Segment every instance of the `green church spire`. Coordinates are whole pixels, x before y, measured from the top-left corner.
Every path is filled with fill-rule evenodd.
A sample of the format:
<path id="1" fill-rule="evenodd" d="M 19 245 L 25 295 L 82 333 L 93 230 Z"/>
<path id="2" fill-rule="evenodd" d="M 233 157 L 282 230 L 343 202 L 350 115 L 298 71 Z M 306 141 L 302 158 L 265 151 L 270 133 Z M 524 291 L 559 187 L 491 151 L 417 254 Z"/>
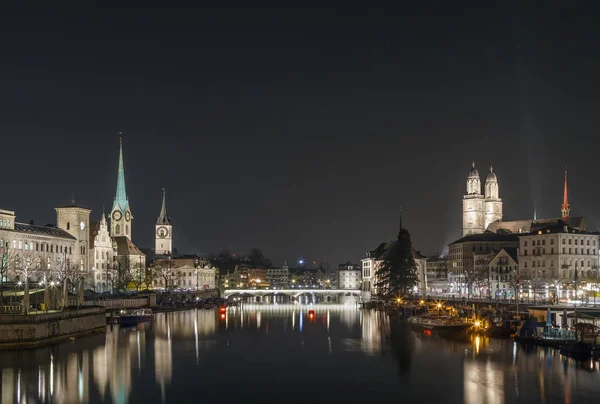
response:
<path id="1" fill-rule="evenodd" d="M 113 210 L 118 206 L 120 210 L 124 213 L 127 209 L 128 205 L 128 201 L 126 192 L 125 181 L 122 146 L 122 136 L 120 139 L 119 161 L 118 170 L 117 181 L 116 194 L 114 202 Z M 121 132 L 118 133 L 121 134 Z"/>

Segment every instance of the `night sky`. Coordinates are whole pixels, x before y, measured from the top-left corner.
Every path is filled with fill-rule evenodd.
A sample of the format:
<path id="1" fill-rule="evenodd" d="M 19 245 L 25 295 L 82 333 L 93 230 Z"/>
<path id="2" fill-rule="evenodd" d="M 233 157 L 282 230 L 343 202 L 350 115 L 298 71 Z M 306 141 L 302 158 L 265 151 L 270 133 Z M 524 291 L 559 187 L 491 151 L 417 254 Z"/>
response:
<path id="1" fill-rule="evenodd" d="M 119 131 L 123 132 L 127 189 L 134 217 L 133 240 L 140 247 L 154 247 L 154 225 L 160 209 L 161 188 L 167 188 L 169 212 L 174 226 L 174 246 L 184 253 L 211 253 L 226 248 L 242 254 L 257 246 L 278 265 L 300 259 L 331 262 L 359 261 L 366 250 L 396 236 L 400 206 L 416 248 L 430 255 L 461 236 L 461 201 L 471 161 L 475 160 L 483 180 L 491 164 L 498 175 L 506 220 L 531 218 L 535 206 L 539 217 L 559 217 L 564 167 L 569 166 L 571 215 L 585 215 L 592 230 L 600 228 L 597 151 L 600 81 L 600 30 L 596 9 L 585 9 L 585 3 L 547 2 L 534 8 L 531 2 L 464 3 L 444 1 L 421 6 L 401 1 L 396 8 L 193 8 L 152 8 L 151 2 L 140 3 L 145 8 L 125 8 L 122 2 L 102 2 L 103 8 L 89 8 L 87 1 L 67 8 L 1 9 L 0 117 L 2 190 L 0 208 L 16 210 L 19 222 L 55 223 L 54 207 L 70 203 L 73 191 L 77 203 L 92 209 L 92 219 L 98 220 L 103 205 L 110 210 L 115 192 Z"/>

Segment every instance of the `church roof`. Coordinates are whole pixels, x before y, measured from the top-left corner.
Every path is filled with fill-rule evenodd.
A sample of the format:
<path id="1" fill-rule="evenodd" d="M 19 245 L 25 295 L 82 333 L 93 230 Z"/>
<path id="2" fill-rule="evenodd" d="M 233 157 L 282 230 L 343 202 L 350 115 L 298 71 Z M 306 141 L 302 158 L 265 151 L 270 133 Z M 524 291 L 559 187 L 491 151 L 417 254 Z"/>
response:
<path id="1" fill-rule="evenodd" d="M 166 206 L 166 192 L 164 188 L 162 190 L 162 205 L 161 209 L 160 214 L 157 220 L 157 225 L 170 225 L 170 218 L 169 218 Z"/>
<path id="2" fill-rule="evenodd" d="M 449 244 L 450 245 L 458 244 L 468 242 L 518 242 L 518 234 L 495 233 L 487 231 L 479 234 L 473 234 L 465 236 Z"/>
<path id="3" fill-rule="evenodd" d="M 497 177 L 495 173 L 494 174 L 493 169 L 494 168 L 490 167 L 490 171 L 488 174 L 486 178 L 486 182 L 497 182 Z"/>
<path id="4" fill-rule="evenodd" d="M 145 254 L 141 251 L 138 248 L 128 237 L 124 236 L 117 236 L 112 238 L 116 242 L 117 248 L 117 256 L 145 256 Z"/>
<path id="5" fill-rule="evenodd" d="M 62 238 L 66 239 L 75 240 L 77 239 L 66 231 L 59 228 L 53 225 L 45 225 L 45 226 L 15 222 L 14 225 L 14 230 L 10 229 L 2 229 L 8 231 L 14 231 L 20 233 L 25 233 L 42 235 L 52 237 Z"/>
<path id="6" fill-rule="evenodd" d="M 472 166 L 472 167 L 469 173 L 468 178 L 475 178 L 479 179 L 480 177 L 479 173 L 475 166 L 475 164 L 473 161 Z"/>
<path id="7" fill-rule="evenodd" d="M 487 231 L 495 233 L 501 232 L 516 233 L 528 233 L 537 229 L 562 222 L 562 218 L 552 218 L 548 219 L 528 220 L 507 221 L 495 222 L 490 224 L 486 230 Z M 579 230 L 586 230 L 586 224 L 585 217 L 569 217 L 566 222 L 568 226 L 572 227 Z"/>
<path id="8" fill-rule="evenodd" d="M 124 171 L 123 157 L 122 148 L 122 139 L 120 139 L 119 159 L 117 180 L 117 184 L 113 210 L 117 207 L 124 213 L 127 209 L 128 205 L 128 201 L 126 191 Z"/>

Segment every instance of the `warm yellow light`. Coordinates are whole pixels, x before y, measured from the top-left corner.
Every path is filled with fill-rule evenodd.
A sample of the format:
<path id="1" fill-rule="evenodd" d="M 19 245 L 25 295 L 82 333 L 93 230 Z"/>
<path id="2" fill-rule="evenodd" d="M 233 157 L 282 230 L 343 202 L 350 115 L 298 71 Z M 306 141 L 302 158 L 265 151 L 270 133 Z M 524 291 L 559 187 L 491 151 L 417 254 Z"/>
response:
<path id="1" fill-rule="evenodd" d="M 421 300 L 420 303 L 422 305 L 426 302 L 423 300 Z"/>
<path id="2" fill-rule="evenodd" d="M 437 307 L 439 310 L 442 306 L 442 304 L 440 303 L 439 304 L 438 302 Z"/>
<path id="3" fill-rule="evenodd" d="M 475 324 L 476 327 L 480 327 L 481 326 L 481 322 L 480 321 L 476 321 Z"/>

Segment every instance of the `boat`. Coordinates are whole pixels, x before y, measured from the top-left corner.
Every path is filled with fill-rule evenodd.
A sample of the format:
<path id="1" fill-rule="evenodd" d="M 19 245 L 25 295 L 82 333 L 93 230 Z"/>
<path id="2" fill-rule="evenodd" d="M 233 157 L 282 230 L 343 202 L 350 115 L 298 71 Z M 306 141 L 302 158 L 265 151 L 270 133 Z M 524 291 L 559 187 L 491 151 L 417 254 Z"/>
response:
<path id="1" fill-rule="evenodd" d="M 474 325 L 470 323 L 459 317 L 453 316 L 424 315 L 419 315 L 415 316 L 412 316 L 408 321 L 414 331 L 422 331 L 440 334 L 462 334 L 467 332 Z"/>
<path id="2" fill-rule="evenodd" d="M 143 322 L 147 322 L 152 320 L 152 310 L 148 308 L 141 309 L 121 310 L 120 314 L 119 323 L 123 326 L 127 326 L 136 325 Z"/>
<path id="3" fill-rule="evenodd" d="M 560 354 L 566 356 L 579 360 L 586 360 L 592 357 L 592 348 L 590 345 L 583 342 L 575 342 L 575 343 L 564 345 L 560 348 Z"/>

